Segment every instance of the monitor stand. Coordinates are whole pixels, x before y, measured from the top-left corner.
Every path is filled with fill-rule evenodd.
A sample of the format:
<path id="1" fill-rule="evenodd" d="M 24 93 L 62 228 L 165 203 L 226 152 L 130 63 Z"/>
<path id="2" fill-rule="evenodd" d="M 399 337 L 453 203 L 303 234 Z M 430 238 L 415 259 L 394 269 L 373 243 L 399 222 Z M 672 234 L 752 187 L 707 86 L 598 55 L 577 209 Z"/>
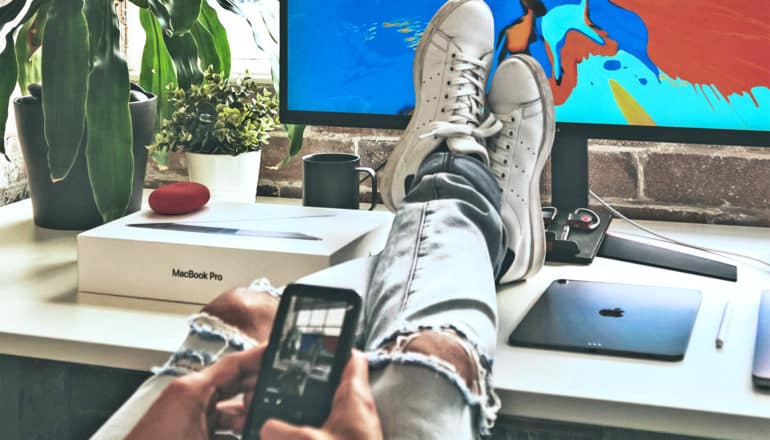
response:
<path id="1" fill-rule="evenodd" d="M 610 214 L 600 213 L 599 226 L 592 231 L 570 228 L 567 235 L 564 230 L 569 214 L 579 208 L 588 207 L 589 196 L 588 149 L 588 139 L 583 132 L 559 129 L 554 144 L 551 159 L 552 185 L 552 205 L 557 208 L 557 216 L 547 228 L 548 250 L 547 261 L 583 264 L 590 264 L 597 255 L 604 257 L 731 281 L 737 281 L 737 270 L 735 266 L 699 257 L 606 234 L 607 229 L 612 219 Z"/>

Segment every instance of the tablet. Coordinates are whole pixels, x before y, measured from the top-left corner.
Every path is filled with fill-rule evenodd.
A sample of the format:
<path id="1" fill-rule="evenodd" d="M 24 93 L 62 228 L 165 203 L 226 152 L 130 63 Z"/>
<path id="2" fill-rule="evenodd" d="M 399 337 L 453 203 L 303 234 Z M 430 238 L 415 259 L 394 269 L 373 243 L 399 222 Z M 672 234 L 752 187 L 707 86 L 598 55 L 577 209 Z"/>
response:
<path id="1" fill-rule="evenodd" d="M 755 342 L 754 358 L 752 376 L 753 382 L 755 386 L 763 388 L 770 388 L 770 291 L 766 291 L 762 293 L 759 309 L 759 312 Z"/>
<path id="2" fill-rule="evenodd" d="M 690 289 L 568 280 L 560 279 L 552 283 L 509 337 L 509 345 L 674 361 L 682 360 L 686 352 L 695 319 L 700 305 L 701 295 L 699 291 Z"/>

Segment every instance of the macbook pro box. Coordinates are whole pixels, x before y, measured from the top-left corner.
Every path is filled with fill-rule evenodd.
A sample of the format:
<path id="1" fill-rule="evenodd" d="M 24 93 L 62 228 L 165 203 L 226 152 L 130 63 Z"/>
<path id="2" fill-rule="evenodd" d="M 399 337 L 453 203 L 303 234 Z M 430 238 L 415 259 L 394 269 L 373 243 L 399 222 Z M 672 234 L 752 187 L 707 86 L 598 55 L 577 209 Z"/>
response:
<path id="1" fill-rule="evenodd" d="M 208 206 L 198 212 L 177 216 L 163 216 L 147 210 L 135 213 L 78 235 L 78 260 L 79 290 L 84 292 L 203 304 L 232 287 L 247 286 L 256 278 L 266 277 L 278 287 L 325 268 L 356 258 L 375 254 L 383 248 L 393 217 L 390 212 L 321 208 L 261 203 L 210 202 Z"/>

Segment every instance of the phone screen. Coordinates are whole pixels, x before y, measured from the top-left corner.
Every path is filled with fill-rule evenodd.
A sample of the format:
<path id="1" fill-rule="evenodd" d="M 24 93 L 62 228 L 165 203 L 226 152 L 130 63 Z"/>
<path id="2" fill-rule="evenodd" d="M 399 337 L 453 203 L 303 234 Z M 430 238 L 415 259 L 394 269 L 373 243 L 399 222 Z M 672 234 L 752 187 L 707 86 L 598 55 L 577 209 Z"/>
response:
<path id="1" fill-rule="evenodd" d="M 295 423 L 317 425 L 322 424 L 328 413 L 342 371 L 349 358 L 359 309 L 358 295 L 351 291 L 321 288 L 326 294 L 310 286 L 295 288 L 289 286 L 285 292 L 271 336 L 270 343 L 263 359 L 259 378 L 243 438 L 253 438 L 267 418 L 275 417 Z M 353 293 L 341 295 L 340 292 Z"/>

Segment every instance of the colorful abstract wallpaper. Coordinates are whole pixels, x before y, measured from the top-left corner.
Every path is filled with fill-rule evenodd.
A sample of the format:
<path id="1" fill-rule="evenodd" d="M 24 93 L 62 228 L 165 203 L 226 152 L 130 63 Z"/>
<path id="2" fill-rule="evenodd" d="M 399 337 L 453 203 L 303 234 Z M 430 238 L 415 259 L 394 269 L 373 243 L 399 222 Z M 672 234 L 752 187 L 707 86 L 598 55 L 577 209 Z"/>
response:
<path id="1" fill-rule="evenodd" d="M 486 0 L 495 16 L 495 65 L 515 52 L 530 54 L 542 64 L 554 92 L 557 120 L 561 122 L 770 131 L 770 0 Z M 358 113 L 381 115 L 409 114 L 414 104 L 412 63 L 416 47 L 429 20 L 443 2 L 439 0 L 295 0 L 288 3 L 288 109 L 302 111 Z"/>

